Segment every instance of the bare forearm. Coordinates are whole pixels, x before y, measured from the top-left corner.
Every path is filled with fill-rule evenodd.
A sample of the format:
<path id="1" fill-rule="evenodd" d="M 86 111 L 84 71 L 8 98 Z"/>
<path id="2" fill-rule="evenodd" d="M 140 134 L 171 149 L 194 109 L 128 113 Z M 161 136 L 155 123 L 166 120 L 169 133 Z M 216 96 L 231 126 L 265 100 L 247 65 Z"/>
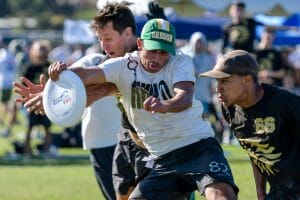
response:
<path id="1" fill-rule="evenodd" d="M 71 67 L 73 68 L 68 68 L 77 74 L 80 77 L 84 84 L 85 85 L 100 84 L 106 82 L 105 76 L 103 70 L 97 67 L 84 68 L 82 67 Z"/>
<path id="2" fill-rule="evenodd" d="M 93 102 L 98 100 L 106 96 L 108 96 L 116 94 L 118 91 L 116 86 L 112 83 L 101 83 L 103 84 L 98 84 L 90 85 L 86 86 L 87 98 L 87 106 L 90 106 Z"/>
<path id="3" fill-rule="evenodd" d="M 192 106 L 192 96 L 189 95 L 191 94 L 181 93 L 169 100 L 166 100 L 162 102 L 165 106 L 165 112 L 179 112 L 183 111 Z"/>
<path id="4" fill-rule="evenodd" d="M 299 28 L 296 26 L 273 26 L 269 25 L 265 27 L 267 27 L 267 28 L 275 30 L 290 30 L 299 31 Z"/>
<path id="5" fill-rule="evenodd" d="M 192 106 L 194 88 L 192 82 L 179 82 L 174 85 L 174 92 L 175 94 L 171 99 L 167 100 L 161 100 L 152 96 L 145 100 L 143 104 L 145 110 L 150 112 L 153 113 L 157 112 L 161 113 L 170 112 L 180 112 Z"/>

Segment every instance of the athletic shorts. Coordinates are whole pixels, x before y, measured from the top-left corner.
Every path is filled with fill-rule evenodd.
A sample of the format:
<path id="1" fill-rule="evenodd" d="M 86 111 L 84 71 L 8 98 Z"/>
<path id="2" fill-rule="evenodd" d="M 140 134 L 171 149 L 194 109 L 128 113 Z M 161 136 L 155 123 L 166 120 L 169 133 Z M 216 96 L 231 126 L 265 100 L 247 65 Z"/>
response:
<path id="1" fill-rule="evenodd" d="M 286 200 L 284 199 L 291 200 L 299 200 L 300 198 L 300 192 L 298 191 L 293 191 L 289 189 L 286 187 L 271 187 L 270 192 L 266 195 L 265 200 Z"/>
<path id="2" fill-rule="evenodd" d="M 49 128 L 51 124 L 51 123 L 47 116 L 45 115 L 37 115 L 32 112 L 30 112 L 29 114 L 28 112 L 29 122 L 29 126 L 32 127 L 36 125 L 42 125 L 47 128 Z"/>
<path id="3" fill-rule="evenodd" d="M 112 163 L 115 146 L 114 144 L 113 146 L 97 148 L 91 149 L 90 160 L 93 167 L 96 179 L 100 189 L 105 199 L 113 200 L 116 199 L 115 194 L 115 192 L 113 188 L 112 177 Z"/>
<path id="4" fill-rule="evenodd" d="M 137 186 L 135 190 L 131 194 L 130 198 L 145 198 L 150 200 L 155 199 L 182 199 L 182 193 L 191 192 L 198 189 L 204 195 L 205 188 L 210 184 L 218 182 L 224 182 L 230 185 L 237 194 L 239 190 L 234 182 L 232 173 L 227 161 L 225 158 L 221 147 L 215 138 L 208 138 L 184 147 L 178 149 L 164 155 L 155 160 L 154 168 L 151 171 Z"/>
<path id="5" fill-rule="evenodd" d="M 127 194 L 130 187 L 135 187 L 139 181 L 145 177 L 148 173 L 151 170 L 145 166 L 147 162 L 149 154 L 147 150 L 140 147 L 136 145 L 130 137 L 127 129 L 122 129 L 118 135 L 118 143 L 115 149 L 113 163 L 113 180 L 114 188 L 116 192 L 123 195 Z"/>
<path id="6" fill-rule="evenodd" d="M 2 89 L 1 92 L 1 102 L 6 104 L 7 103 L 8 103 L 11 98 L 12 94 L 12 89 L 11 88 L 9 89 Z"/>

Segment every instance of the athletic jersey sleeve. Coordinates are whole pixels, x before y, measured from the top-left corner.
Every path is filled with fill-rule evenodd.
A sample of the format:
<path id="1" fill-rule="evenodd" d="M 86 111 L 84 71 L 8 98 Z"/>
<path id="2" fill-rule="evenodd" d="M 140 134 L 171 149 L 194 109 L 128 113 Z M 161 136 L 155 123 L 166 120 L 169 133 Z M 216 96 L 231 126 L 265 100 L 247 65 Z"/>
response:
<path id="1" fill-rule="evenodd" d="M 127 58 L 121 57 L 117 58 L 112 58 L 107 60 L 99 66 L 103 69 L 105 76 L 107 82 L 111 82 L 117 85 L 117 87 L 120 83 L 120 75 L 123 74 L 126 68 L 126 64 Z"/>
<path id="2" fill-rule="evenodd" d="M 100 64 L 105 61 L 105 56 L 102 54 L 94 53 L 96 54 L 92 54 L 85 56 L 82 58 L 78 60 L 70 66 L 73 67 L 80 66 L 85 67 L 96 66 Z"/>
<path id="3" fill-rule="evenodd" d="M 171 60 L 170 66 L 171 65 L 175 68 L 174 72 L 173 85 L 178 82 L 185 81 L 190 81 L 194 83 L 195 82 L 195 78 L 194 67 L 192 59 L 188 55 L 182 54 L 179 55 L 181 56 L 172 57 L 175 59 Z"/>

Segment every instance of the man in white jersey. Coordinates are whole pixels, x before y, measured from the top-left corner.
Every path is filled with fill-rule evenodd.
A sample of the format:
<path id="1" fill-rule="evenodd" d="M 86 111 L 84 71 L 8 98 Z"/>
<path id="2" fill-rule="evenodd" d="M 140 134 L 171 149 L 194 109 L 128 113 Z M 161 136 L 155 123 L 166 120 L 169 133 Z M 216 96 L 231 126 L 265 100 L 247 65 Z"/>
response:
<path id="1" fill-rule="evenodd" d="M 115 199 L 115 192 L 113 187 L 112 176 L 112 168 L 113 156 L 115 148 L 117 141 L 117 135 L 121 127 L 121 113 L 117 106 L 117 102 L 114 96 L 108 96 L 94 102 L 88 107 L 86 108 L 82 117 L 81 129 L 83 142 L 83 148 L 86 150 L 90 150 L 90 160 L 92 164 L 97 182 L 102 193 L 106 199 L 111 200 Z M 107 58 L 103 55 L 94 53 L 86 56 L 76 62 L 71 66 L 82 66 L 84 67 L 95 66 L 103 62 Z"/>
<path id="2" fill-rule="evenodd" d="M 149 174 L 139 183 L 131 195 L 129 199 L 176 199 L 181 198 L 187 193 L 197 189 L 208 199 L 236 199 L 238 190 L 234 183 L 232 173 L 221 148 L 215 139 L 213 131 L 208 123 L 203 121 L 199 112 L 202 108 L 201 103 L 195 100 L 193 96 L 194 83 L 195 79 L 191 57 L 179 53 L 175 56 L 175 29 L 168 21 L 161 19 L 152 19 L 145 24 L 142 31 L 141 38 L 136 39 L 139 51 L 127 54 L 123 57 L 108 60 L 97 67 L 85 69 L 81 67 L 69 68 L 62 62 L 53 63 L 48 70 L 50 78 L 54 81 L 58 80 L 58 75 L 64 70 L 69 69 L 78 74 L 86 86 L 108 82 L 115 84 L 123 98 L 123 104 L 130 122 L 154 159 L 153 168 Z"/>

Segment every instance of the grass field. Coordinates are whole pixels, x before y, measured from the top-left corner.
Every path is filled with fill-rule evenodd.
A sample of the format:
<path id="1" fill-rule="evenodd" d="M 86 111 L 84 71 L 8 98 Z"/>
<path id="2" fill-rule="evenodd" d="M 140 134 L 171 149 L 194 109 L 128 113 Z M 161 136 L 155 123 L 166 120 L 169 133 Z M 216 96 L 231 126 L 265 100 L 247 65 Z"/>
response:
<path id="1" fill-rule="evenodd" d="M 99 192 L 88 157 L 88 153 L 79 148 L 69 148 L 59 149 L 59 158 L 46 158 L 36 157 L 32 159 L 13 159 L 5 156 L 7 152 L 13 151 L 12 145 L 7 138 L 0 138 L 0 200 L 13 200 L 17 199 L 28 200 L 80 200 L 85 199 L 89 200 L 104 199 Z M 240 187 L 239 199 L 244 200 L 251 200 L 256 199 L 255 188 L 251 167 L 247 156 L 243 150 L 238 146 L 233 145 L 231 146 L 223 146 L 225 154 L 228 159 L 232 169 L 236 183 Z M 24 123 L 21 118 L 21 123 L 13 128 L 14 133 L 24 132 Z M 60 127 L 53 127 L 53 131 L 60 131 Z M 203 199 L 197 192 L 196 197 L 197 200 Z"/>

